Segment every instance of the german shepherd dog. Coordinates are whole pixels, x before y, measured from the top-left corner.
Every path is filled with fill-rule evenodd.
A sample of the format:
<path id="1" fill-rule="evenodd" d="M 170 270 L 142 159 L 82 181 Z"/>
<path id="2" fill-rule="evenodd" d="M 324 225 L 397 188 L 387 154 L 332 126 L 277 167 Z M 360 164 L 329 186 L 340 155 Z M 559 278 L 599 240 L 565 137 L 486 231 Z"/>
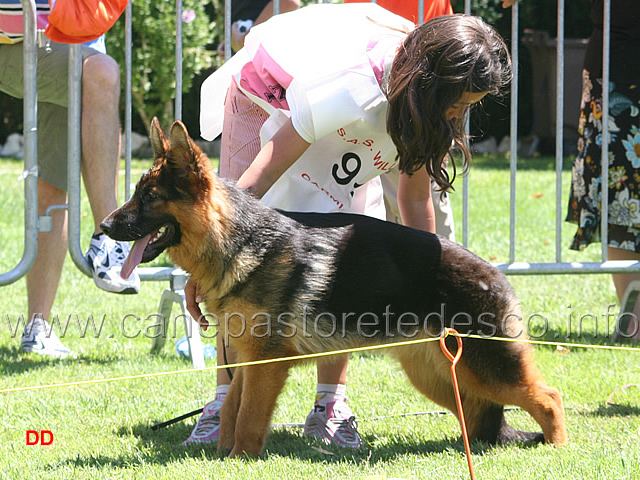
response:
<path id="1" fill-rule="evenodd" d="M 126 275 L 140 262 L 149 262 L 166 249 L 171 259 L 196 281 L 209 313 L 219 320 L 219 331 L 235 350 L 241 363 L 439 336 L 444 327 L 454 327 L 462 335 L 463 353 L 457 369 L 469 437 L 491 443 L 542 441 L 561 445 L 567 440 L 560 392 L 544 383 L 533 364 L 531 344 L 463 337 L 467 334 L 524 339 L 521 307 L 503 273 L 459 245 L 436 235 L 360 215 L 280 212 L 263 205 L 249 193 L 216 176 L 207 157 L 192 140 L 181 122 L 173 123 L 168 138 L 155 118 L 151 126 L 151 140 L 155 154 L 154 166 L 142 176 L 131 199 L 102 222 L 102 231 L 117 241 L 136 241 L 122 275 Z M 231 456 L 261 455 L 276 402 L 292 366 L 301 360 L 238 367 L 221 410 L 221 427 L 218 448 Z M 436 341 L 382 349 L 397 359 L 415 388 L 430 399 L 457 414 L 450 373 L 450 364 Z M 544 433 L 522 432 L 508 425 L 504 417 L 504 404 L 519 405 L 539 423 Z M 457 351 L 457 340 L 449 335 L 446 340 L 449 351 Z"/>

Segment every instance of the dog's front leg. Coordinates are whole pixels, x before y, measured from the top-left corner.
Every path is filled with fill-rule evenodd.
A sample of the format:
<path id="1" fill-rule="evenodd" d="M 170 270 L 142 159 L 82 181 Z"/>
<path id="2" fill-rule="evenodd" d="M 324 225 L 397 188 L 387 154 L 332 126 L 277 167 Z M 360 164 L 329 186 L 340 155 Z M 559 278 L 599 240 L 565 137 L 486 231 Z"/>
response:
<path id="1" fill-rule="evenodd" d="M 240 408 L 243 386 L 243 369 L 246 367 L 237 367 L 234 372 L 233 378 L 221 409 L 220 430 L 218 445 L 218 451 L 222 454 L 226 454 L 233 448 L 234 444 L 235 431 L 239 408 Z"/>
<path id="2" fill-rule="evenodd" d="M 244 367 L 243 377 L 242 396 L 235 426 L 235 441 L 229 457 L 246 455 L 257 456 L 261 454 L 270 425 L 271 418 L 276 405 L 277 398 L 285 384 L 290 366 L 290 362 L 280 362 L 269 364 Z"/>

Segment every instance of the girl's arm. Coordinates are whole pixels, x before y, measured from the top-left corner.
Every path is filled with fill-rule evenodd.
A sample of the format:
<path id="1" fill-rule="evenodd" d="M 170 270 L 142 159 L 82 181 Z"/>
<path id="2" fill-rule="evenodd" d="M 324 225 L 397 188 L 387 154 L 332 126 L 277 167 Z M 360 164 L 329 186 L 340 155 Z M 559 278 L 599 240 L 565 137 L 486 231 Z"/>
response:
<path id="1" fill-rule="evenodd" d="M 397 199 L 403 225 L 430 232 L 435 233 L 435 215 L 431 192 L 431 178 L 425 168 L 422 168 L 410 176 L 401 172 L 399 179 Z"/>
<path id="2" fill-rule="evenodd" d="M 290 166 L 303 154 L 310 145 L 297 132 L 293 126 L 292 121 L 289 119 L 260 151 L 253 162 L 237 182 L 237 186 L 244 189 L 249 189 L 257 198 L 261 198 Z"/>
<path id="3" fill-rule="evenodd" d="M 237 186 L 245 189 L 250 188 L 253 194 L 260 199 L 275 182 L 306 150 L 311 145 L 302 139 L 293 127 L 290 119 L 260 151 L 254 161 L 237 182 Z M 184 290 L 188 310 L 194 319 L 198 321 L 205 331 L 209 325 L 207 320 L 202 314 L 199 304 L 204 300 L 198 291 L 198 286 L 190 276 Z"/>

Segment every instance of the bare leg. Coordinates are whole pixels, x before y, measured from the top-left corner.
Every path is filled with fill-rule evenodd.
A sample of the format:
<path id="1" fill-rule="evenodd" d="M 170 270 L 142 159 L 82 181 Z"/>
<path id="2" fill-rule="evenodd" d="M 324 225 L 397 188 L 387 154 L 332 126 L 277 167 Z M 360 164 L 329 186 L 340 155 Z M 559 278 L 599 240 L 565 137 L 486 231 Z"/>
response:
<path id="1" fill-rule="evenodd" d="M 613 274 L 612 276 L 619 302 L 621 304 L 628 285 L 635 280 L 640 280 L 640 274 Z M 632 313 L 636 316 L 631 318 L 626 332 L 622 332 L 628 335 L 633 335 L 633 339 L 637 342 L 640 338 L 640 325 L 637 319 L 640 318 L 640 302 L 637 301 Z M 608 258 L 611 260 L 629 260 L 640 261 L 640 254 L 632 251 L 609 247 L 608 250 Z"/>
<path id="2" fill-rule="evenodd" d="M 95 233 L 100 232 L 99 225 L 102 220 L 117 207 L 117 178 L 120 155 L 120 132 L 119 111 L 120 74 L 117 63 L 109 56 L 97 54 L 86 58 L 83 65 L 82 84 L 83 91 L 82 98 L 82 175 L 94 218 Z"/>
<path id="3" fill-rule="evenodd" d="M 346 384 L 347 374 L 349 356 L 348 354 L 332 355 L 331 360 L 321 361 L 317 363 L 317 373 L 318 383 L 323 384 Z"/>
<path id="4" fill-rule="evenodd" d="M 53 228 L 51 232 L 39 232 L 38 237 L 38 247 L 35 262 L 27 274 L 26 278 L 27 284 L 29 321 L 36 315 L 48 320 L 56 294 L 59 283 L 67 248 L 67 215 L 66 210 L 53 211 Z M 38 214 L 43 215 L 49 205 L 65 204 L 67 200 L 67 193 L 39 179 L 38 184 Z"/>

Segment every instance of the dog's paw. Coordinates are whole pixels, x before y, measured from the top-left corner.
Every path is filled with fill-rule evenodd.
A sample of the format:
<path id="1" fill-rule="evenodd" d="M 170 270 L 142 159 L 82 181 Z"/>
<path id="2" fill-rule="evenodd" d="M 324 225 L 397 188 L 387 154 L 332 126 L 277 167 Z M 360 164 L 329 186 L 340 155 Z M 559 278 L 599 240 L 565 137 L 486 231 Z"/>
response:
<path id="1" fill-rule="evenodd" d="M 220 435 L 218 443 L 218 452 L 226 455 L 227 454 L 233 450 L 234 446 L 233 436 L 232 438 L 231 436 L 230 442 L 228 439 L 224 438 L 223 439 L 223 435 Z"/>
<path id="2" fill-rule="evenodd" d="M 231 452 L 231 448 L 224 448 L 219 444 L 218 443 L 217 452 L 218 456 L 222 458 L 229 456 L 230 452 Z"/>
<path id="3" fill-rule="evenodd" d="M 231 458 L 242 457 L 246 456 L 244 452 L 236 448 L 234 448 L 229 452 L 228 457 Z"/>
<path id="4" fill-rule="evenodd" d="M 261 452 L 260 450 L 255 451 L 251 452 L 247 451 L 247 449 L 235 446 L 231 451 L 228 456 L 230 458 L 234 458 L 238 457 L 243 458 L 256 458 L 260 456 Z M 249 450 L 255 450 L 254 448 Z"/>

